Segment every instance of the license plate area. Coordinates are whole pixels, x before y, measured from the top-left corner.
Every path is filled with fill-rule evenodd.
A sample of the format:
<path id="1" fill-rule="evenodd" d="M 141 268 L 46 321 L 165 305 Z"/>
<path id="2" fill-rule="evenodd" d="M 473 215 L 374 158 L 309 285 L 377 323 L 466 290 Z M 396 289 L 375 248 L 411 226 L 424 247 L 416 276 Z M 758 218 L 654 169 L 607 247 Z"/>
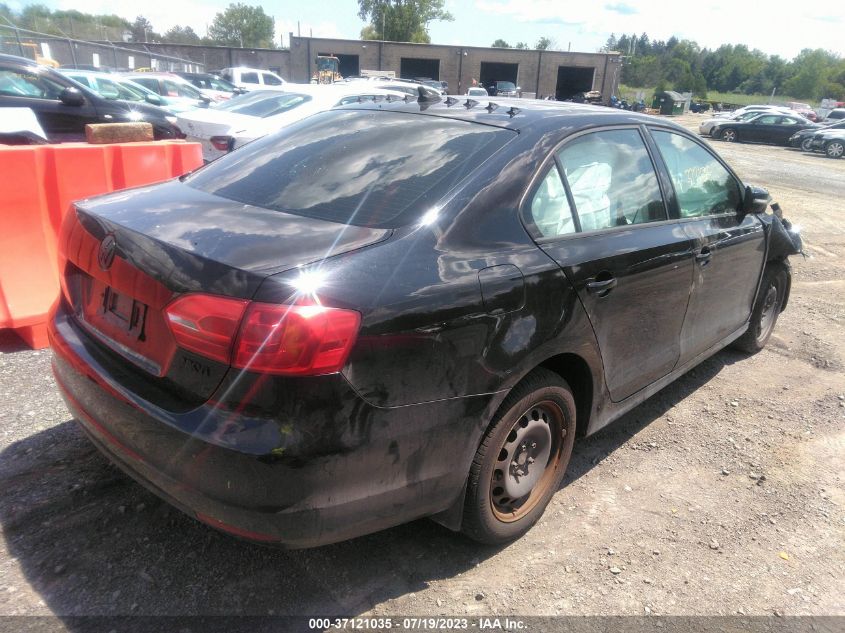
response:
<path id="1" fill-rule="evenodd" d="M 141 341 L 145 340 L 144 329 L 148 308 L 144 303 L 117 292 L 109 286 L 105 286 L 102 292 L 102 302 L 101 307 L 103 320 L 117 330 L 123 331 L 128 338 Z"/>

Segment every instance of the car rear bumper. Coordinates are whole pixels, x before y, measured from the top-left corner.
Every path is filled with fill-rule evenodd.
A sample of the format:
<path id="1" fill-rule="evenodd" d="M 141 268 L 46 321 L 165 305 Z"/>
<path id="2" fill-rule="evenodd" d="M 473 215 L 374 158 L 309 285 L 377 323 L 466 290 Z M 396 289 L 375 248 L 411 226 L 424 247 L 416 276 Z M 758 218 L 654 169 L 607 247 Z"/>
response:
<path id="1" fill-rule="evenodd" d="M 252 410 L 262 401 L 262 393 L 240 411 L 213 401 L 184 414 L 164 411 L 125 389 L 99 360 L 95 345 L 59 305 L 51 321 L 49 332 L 54 353 L 53 370 L 61 392 L 73 416 L 102 453 L 154 493 L 186 513 L 218 529 L 249 540 L 289 547 L 310 547 L 351 538 L 442 511 L 459 501 L 491 397 L 487 396 L 455 399 L 391 409 L 376 408 L 359 397 L 341 375 L 319 377 L 325 408 L 290 417 Z M 270 402 L 276 402 L 280 394 L 270 393 Z"/>

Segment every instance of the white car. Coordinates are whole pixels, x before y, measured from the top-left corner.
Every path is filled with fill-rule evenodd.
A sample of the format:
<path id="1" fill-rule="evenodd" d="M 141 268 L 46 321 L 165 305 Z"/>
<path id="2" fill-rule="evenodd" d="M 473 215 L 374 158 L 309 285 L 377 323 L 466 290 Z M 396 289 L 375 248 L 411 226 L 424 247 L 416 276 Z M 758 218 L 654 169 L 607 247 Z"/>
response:
<path id="1" fill-rule="evenodd" d="M 466 96 L 473 97 L 485 97 L 490 96 L 488 92 L 484 87 L 478 86 L 470 87 L 467 91 Z"/>
<path id="2" fill-rule="evenodd" d="M 795 114 L 789 107 L 769 105 L 749 105 L 737 109 L 733 111 L 719 113 L 714 115 L 714 118 L 724 119 L 727 118 L 733 118 L 736 116 L 750 112 L 760 113 L 766 111 L 773 111 L 788 114 Z"/>
<path id="3" fill-rule="evenodd" d="M 287 82 L 278 75 L 270 71 L 260 69 L 244 67 L 235 67 L 233 68 L 226 68 L 220 71 L 220 76 L 239 88 L 250 90 L 255 90 L 260 88 L 269 89 L 283 89 Z"/>
<path id="4" fill-rule="evenodd" d="M 189 112 L 179 116 L 177 124 L 186 135 L 188 140 L 201 143 L 204 161 L 211 161 L 234 149 L 290 124 L 322 111 L 361 100 L 370 100 L 390 97 L 400 99 L 406 96 L 402 93 L 382 90 L 368 84 L 357 84 L 329 85 L 287 84 L 287 91 L 271 90 L 255 90 L 208 109 Z"/>

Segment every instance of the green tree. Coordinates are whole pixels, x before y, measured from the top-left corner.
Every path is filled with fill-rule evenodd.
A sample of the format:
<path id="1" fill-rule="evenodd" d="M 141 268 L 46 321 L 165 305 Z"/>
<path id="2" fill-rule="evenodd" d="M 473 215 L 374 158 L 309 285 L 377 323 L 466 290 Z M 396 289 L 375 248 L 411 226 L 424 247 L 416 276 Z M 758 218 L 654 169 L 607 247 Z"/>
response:
<path id="1" fill-rule="evenodd" d="M 161 37 L 155 33 L 153 26 L 148 19 L 143 16 L 139 15 L 131 25 L 130 28 L 132 42 L 156 42 Z"/>
<path id="2" fill-rule="evenodd" d="M 389 41 L 399 41 L 429 43 L 430 39 L 428 32 L 429 23 L 436 20 L 453 21 L 453 17 L 445 8 L 445 0 L 358 0 L 360 18 L 369 22 L 369 27 L 362 28 L 362 39 L 381 39 Z"/>
<path id="3" fill-rule="evenodd" d="M 539 38 L 534 47 L 537 50 L 548 50 L 553 49 L 556 44 L 554 39 L 543 36 Z"/>
<path id="4" fill-rule="evenodd" d="M 275 26 L 274 19 L 266 14 L 261 6 L 252 6 L 239 3 L 229 5 L 223 12 L 217 13 L 208 31 L 209 37 L 213 43 L 230 46 L 274 48 L 274 38 Z"/>
<path id="5" fill-rule="evenodd" d="M 528 49 L 528 47 L 527 43 L 523 42 L 518 42 L 515 46 L 514 48 L 519 49 Z"/>
<path id="6" fill-rule="evenodd" d="M 494 41 L 491 45 L 491 47 L 498 48 L 511 48 L 511 46 L 504 40 L 500 38 Z"/>
<path id="7" fill-rule="evenodd" d="M 829 78 L 838 59 L 835 55 L 821 49 L 805 49 L 791 62 L 795 73 L 786 83 L 784 87 L 786 92 L 799 98 L 812 99 L 819 99 L 824 97 L 828 86 Z"/>
<path id="8" fill-rule="evenodd" d="M 201 44 L 201 39 L 198 34 L 194 32 L 190 26 L 183 27 L 176 25 L 164 33 L 161 38 L 162 42 L 181 44 Z"/>

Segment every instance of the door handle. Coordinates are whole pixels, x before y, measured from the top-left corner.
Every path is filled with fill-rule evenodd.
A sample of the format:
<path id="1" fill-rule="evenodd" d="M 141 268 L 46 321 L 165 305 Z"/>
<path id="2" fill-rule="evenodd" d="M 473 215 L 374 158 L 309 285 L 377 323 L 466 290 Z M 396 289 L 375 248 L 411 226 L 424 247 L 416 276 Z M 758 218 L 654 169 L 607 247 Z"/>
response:
<path id="1" fill-rule="evenodd" d="M 700 251 L 695 254 L 695 259 L 700 262 L 702 266 L 706 265 L 710 261 L 711 255 L 711 251 L 709 247 L 703 247 Z"/>
<path id="2" fill-rule="evenodd" d="M 604 296 L 612 289 L 616 286 L 617 282 L 616 278 L 612 277 L 611 278 L 599 281 L 595 280 L 588 281 L 586 284 L 586 288 L 589 292 L 600 296 Z"/>

